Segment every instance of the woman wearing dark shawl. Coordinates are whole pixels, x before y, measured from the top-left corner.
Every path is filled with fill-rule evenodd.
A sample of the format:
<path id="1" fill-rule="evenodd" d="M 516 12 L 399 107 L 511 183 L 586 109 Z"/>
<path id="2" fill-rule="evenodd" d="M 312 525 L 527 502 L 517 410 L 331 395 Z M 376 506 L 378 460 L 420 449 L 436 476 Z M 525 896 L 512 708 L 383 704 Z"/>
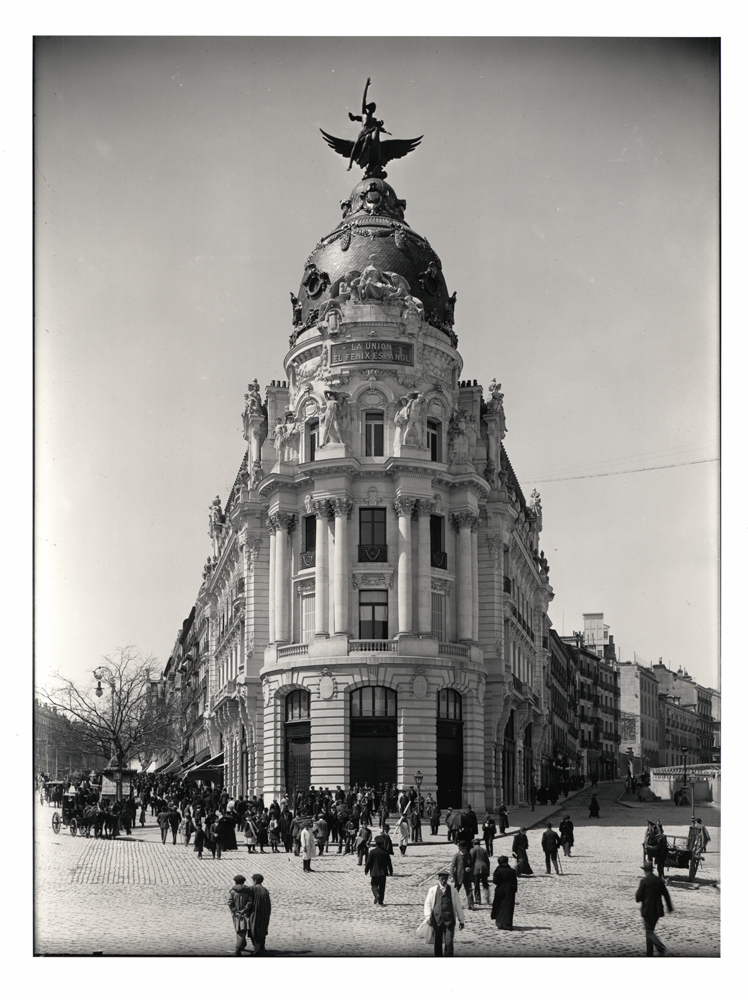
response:
<path id="1" fill-rule="evenodd" d="M 516 873 L 509 865 L 507 857 L 503 855 L 497 859 L 498 863 L 493 875 L 493 882 L 496 887 L 491 912 L 491 918 L 496 921 L 497 928 L 511 930 L 513 926 L 513 918 L 518 882 Z"/>
<path id="2" fill-rule="evenodd" d="M 529 863 L 527 852 L 529 844 L 526 834 L 526 828 L 523 826 L 513 839 L 512 852 L 517 861 L 515 870 L 517 875 L 525 875 L 529 876 L 533 875 L 533 871 Z"/>
<path id="3" fill-rule="evenodd" d="M 253 904 L 248 917 L 249 931 L 254 947 L 254 954 L 259 955 L 265 953 L 265 942 L 268 931 L 271 908 L 270 894 L 262 884 L 264 877 L 260 874 L 256 874 L 252 876 L 253 885 L 251 888 Z"/>

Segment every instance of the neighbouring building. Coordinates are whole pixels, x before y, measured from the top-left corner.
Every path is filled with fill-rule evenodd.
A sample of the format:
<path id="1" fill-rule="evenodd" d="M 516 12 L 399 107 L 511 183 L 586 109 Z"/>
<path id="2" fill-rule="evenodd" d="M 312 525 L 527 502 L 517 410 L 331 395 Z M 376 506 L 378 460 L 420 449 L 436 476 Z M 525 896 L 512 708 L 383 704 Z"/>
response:
<path id="1" fill-rule="evenodd" d="M 548 704 L 552 738 L 550 772 L 540 774 L 545 786 L 557 785 L 572 776 L 581 774 L 581 757 L 579 751 L 579 693 L 575 657 L 567 644 L 561 640 L 555 630 L 551 628 L 549 634 L 550 663 Z"/>
<path id="2" fill-rule="evenodd" d="M 445 807 L 471 804 L 479 811 L 524 802 L 555 755 L 549 704 L 549 567 L 540 546 L 543 513 L 537 491 L 526 499 L 505 448 L 506 422 L 501 384 L 464 380 L 455 327 L 455 294 L 450 295 L 439 255 L 405 220 L 405 204 L 375 166 L 342 203 L 342 217 L 303 260 L 282 377 L 264 388 L 251 381 L 244 399 L 243 430 L 248 449 L 229 497 L 214 499 L 208 524 L 212 545 L 192 612 L 181 629 L 166 674 L 185 697 L 182 769 L 209 755 L 232 793 L 263 793 L 266 801 L 305 786 L 395 783 L 409 787 L 420 770 L 424 785 Z M 566 732 L 574 696 L 566 671 Z M 597 669 L 598 657 L 579 650 Z"/>
<path id="3" fill-rule="evenodd" d="M 671 696 L 663 692 L 658 696 L 659 726 L 659 765 L 663 766 L 701 764 L 700 723 L 699 716 L 694 708 L 682 705 L 679 696 Z"/>
<path id="4" fill-rule="evenodd" d="M 620 724 L 621 752 L 629 756 L 634 774 L 646 772 L 660 763 L 660 717 L 658 709 L 658 680 L 652 670 L 640 663 L 629 661 L 617 663 L 620 678 L 621 696 L 621 719 Z"/>
<path id="5" fill-rule="evenodd" d="M 609 644 L 609 626 L 604 623 L 604 613 L 583 613 L 583 634 L 585 646 L 590 649 L 600 657 L 604 657 L 606 648 Z"/>
<path id="6" fill-rule="evenodd" d="M 698 719 L 697 728 L 697 749 L 699 760 L 693 763 L 711 763 L 713 759 L 714 737 L 713 700 L 712 689 L 698 683 L 681 666 L 677 671 L 673 671 L 664 665 L 661 658 L 652 668 L 658 681 L 660 692 L 676 700 L 680 706 L 690 709 L 696 713 Z"/>
<path id="7" fill-rule="evenodd" d="M 34 768 L 36 774 L 42 773 L 52 780 L 60 780 L 84 771 L 99 770 L 107 766 L 109 760 L 97 755 L 75 751 L 71 746 L 68 730 L 62 715 L 57 709 L 35 699 L 34 708 Z"/>

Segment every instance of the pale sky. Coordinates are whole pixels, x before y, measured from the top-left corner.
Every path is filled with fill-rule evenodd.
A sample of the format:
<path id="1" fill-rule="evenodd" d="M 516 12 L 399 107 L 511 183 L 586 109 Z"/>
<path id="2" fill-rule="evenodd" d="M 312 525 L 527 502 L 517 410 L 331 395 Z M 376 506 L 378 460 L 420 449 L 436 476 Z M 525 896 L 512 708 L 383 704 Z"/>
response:
<path id="1" fill-rule="evenodd" d="M 297 292 L 308 252 L 341 221 L 339 204 L 361 176 L 325 145 L 318 129 L 353 138 L 365 78 L 387 128 L 398 138 L 425 136 L 419 149 L 390 165 L 388 180 L 408 205 L 405 218 L 440 254 L 449 291 L 457 291 L 456 325 L 465 378 L 502 382 L 508 426 L 506 448 L 527 497 L 536 485 L 543 499 L 544 548 L 556 597 L 548 612 L 558 632 L 581 630 L 585 611 L 602 611 L 622 656 L 681 665 L 702 683 L 718 686 L 719 284 L 719 56 L 714 42 L 614 39 L 347 39 L 301 38 L 52 38 L 36 44 L 36 211 L 36 668 L 41 683 L 50 667 L 82 678 L 118 645 L 133 644 L 164 662 L 194 602 L 209 549 L 207 509 L 217 492 L 224 503 L 244 452 L 240 418 L 247 381 L 280 379 L 291 326 L 290 291 Z M 600 477 L 604 473 L 667 465 L 675 468 Z"/>

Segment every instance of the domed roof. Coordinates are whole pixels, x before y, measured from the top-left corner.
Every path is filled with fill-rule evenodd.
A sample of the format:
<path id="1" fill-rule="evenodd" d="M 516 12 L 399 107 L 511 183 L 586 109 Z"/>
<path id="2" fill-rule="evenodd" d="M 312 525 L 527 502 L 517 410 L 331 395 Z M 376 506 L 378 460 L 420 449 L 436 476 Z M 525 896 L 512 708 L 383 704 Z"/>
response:
<path id="1" fill-rule="evenodd" d="M 380 177 L 367 177 L 360 181 L 353 190 L 349 199 L 341 203 L 344 213 L 343 221 L 332 233 L 321 240 L 307 259 L 295 310 L 295 330 L 299 332 L 316 321 L 319 309 L 330 297 L 341 278 L 353 271 L 361 272 L 372 261 L 380 270 L 398 273 L 408 282 L 411 294 L 423 302 L 426 321 L 450 335 L 454 308 L 450 301 L 439 257 L 426 240 L 412 230 L 404 220 L 405 201 L 399 200 L 393 188 Z"/>

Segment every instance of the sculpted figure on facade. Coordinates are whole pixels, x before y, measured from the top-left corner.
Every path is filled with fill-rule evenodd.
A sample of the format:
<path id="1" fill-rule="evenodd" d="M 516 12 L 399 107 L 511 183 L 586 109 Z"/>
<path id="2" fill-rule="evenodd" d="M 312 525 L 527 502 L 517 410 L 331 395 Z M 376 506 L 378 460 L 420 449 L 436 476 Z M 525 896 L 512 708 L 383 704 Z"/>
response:
<path id="1" fill-rule="evenodd" d="M 423 393 L 414 391 L 400 398 L 399 407 L 394 418 L 395 429 L 394 448 L 397 455 L 402 446 L 417 448 L 425 448 L 426 438 L 426 420 L 427 400 Z"/>
<path id="2" fill-rule="evenodd" d="M 325 401 L 320 410 L 320 447 L 332 443 L 345 443 L 350 421 L 348 409 L 348 394 L 329 390 L 325 390 Z"/>
<path id="3" fill-rule="evenodd" d="M 293 322 L 294 327 L 300 326 L 302 321 L 302 306 L 297 297 L 291 291 L 290 296 L 292 306 Z"/>
<path id="4" fill-rule="evenodd" d="M 505 437 L 507 429 L 503 401 L 504 395 L 501 391 L 501 384 L 492 379 L 488 387 L 491 396 L 486 405 L 486 409 L 488 414 L 498 417 L 498 434 L 501 441 Z"/>
<path id="5" fill-rule="evenodd" d="M 285 416 L 281 461 L 286 464 L 294 464 L 298 462 L 299 454 L 300 429 L 292 411 L 288 411 Z"/>
<path id="6" fill-rule="evenodd" d="M 471 463 L 477 441 L 478 433 L 475 418 L 467 415 L 464 409 L 459 408 L 452 416 L 448 429 L 449 451 L 450 464 L 457 465 L 467 465 Z"/>
<path id="7" fill-rule="evenodd" d="M 248 444 L 248 466 L 253 468 L 260 459 L 262 445 L 267 435 L 266 410 L 262 402 L 259 385 L 256 379 L 248 385 L 248 391 L 244 394 L 245 406 L 242 416 L 243 426 L 243 436 Z"/>

